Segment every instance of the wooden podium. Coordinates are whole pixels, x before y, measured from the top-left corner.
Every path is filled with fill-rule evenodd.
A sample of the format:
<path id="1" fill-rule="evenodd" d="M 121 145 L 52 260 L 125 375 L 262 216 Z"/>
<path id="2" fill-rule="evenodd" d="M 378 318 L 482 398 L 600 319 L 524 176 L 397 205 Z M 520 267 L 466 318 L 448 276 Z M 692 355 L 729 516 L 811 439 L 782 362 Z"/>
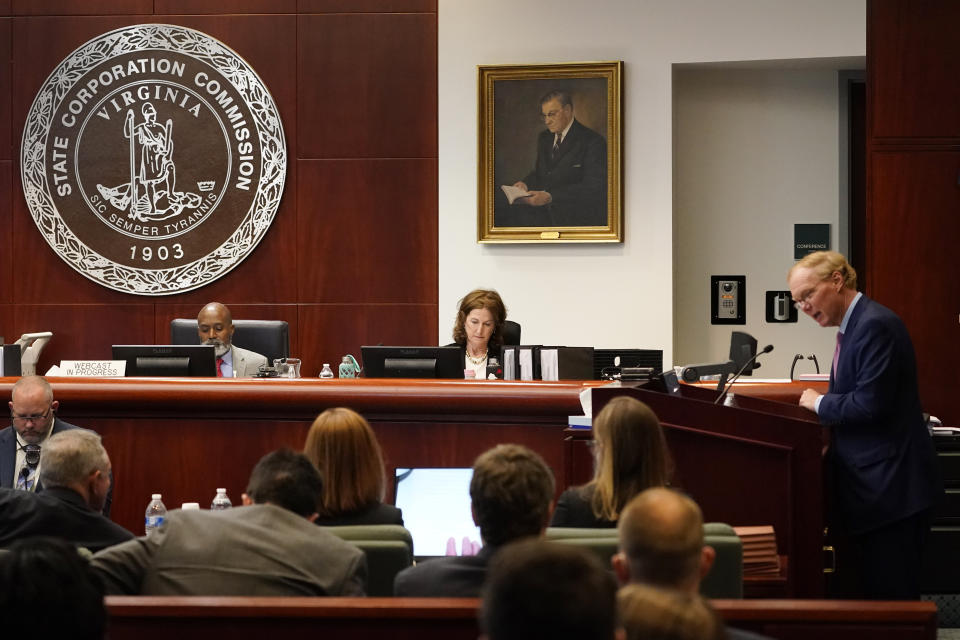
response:
<path id="1" fill-rule="evenodd" d="M 734 406 L 715 405 L 716 391 L 682 384 L 677 396 L 658 391 L 649 386 L 598 387 L 592 391 L 594 416 L 613 396 L 630 395 L 648 404 L 660 418 L 675 465 L 674 486 L 691 496 L 702 507 L 706 521 L 722 521 L 735 526 L 772 524 L 775 528 L 779 554 L 786 557 L 778 587 L 777 580 L 762 582 L 776 587 L 768 594 L 791 598 L 818 598 L 824 595 L 823 556 L 823 495 L 822 468 L 823 432 L 815 415 L 791 404 L 737 394 L 733 398 Z M 585 482 L 592 476 L 592 457 L 587 446 L 591 432 L 568 430 L 566 474 L 574 484 Z"/>

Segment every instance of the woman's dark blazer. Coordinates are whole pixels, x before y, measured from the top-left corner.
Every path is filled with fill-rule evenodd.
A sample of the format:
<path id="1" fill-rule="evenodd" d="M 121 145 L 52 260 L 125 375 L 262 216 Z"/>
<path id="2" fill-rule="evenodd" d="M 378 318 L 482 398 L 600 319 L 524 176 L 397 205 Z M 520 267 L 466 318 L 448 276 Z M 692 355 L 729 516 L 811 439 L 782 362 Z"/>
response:
<path id="1" fill-rule="evenodd" d="M 599 528 L 615 528 L 618 522 L 596 517 L 592 510 L 591 504 L 594 488 L 592 484 L 569 488 L 563 492 L 558 500 L 550 525 L 552 527 Z"/>
<path id="2" fill-rule="evenodd" d="M 323 526 L 343 526 L 389 524 L 403 525 L 402 511 L 394 506 L 378 502 L 366 508 L 351 512 L 328 517 L 321 517 L 316 520 L 316 524 Z"/>

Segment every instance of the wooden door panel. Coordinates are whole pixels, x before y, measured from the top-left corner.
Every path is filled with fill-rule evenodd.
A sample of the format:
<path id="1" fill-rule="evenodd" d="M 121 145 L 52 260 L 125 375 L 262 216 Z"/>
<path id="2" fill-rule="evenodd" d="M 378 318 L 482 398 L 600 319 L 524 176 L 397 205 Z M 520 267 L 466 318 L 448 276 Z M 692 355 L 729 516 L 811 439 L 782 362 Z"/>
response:
<path id="1" fill-rule="evenodd" d="M 957 26 L 960 22 L 960 3 L 952 1 L 871 0 L 868 12 L 868 44 L 870 101 L 872 114 L 872 135 L 876 138 L 960 138 L 960 83 L 955 82 L 960 75 L 960 41 L 957 37 Z"/>
<path id="2" fill-rule="evenodd" d="M 951 385 L 943 382 L 951 375 L 960 359 L 960 280 L 956 265 L 957 243 L 960 238 L 960 152 L 936 151 L 876 151 L 872 154 L 871 173 L 871 203 L 868 238 L 870 295 L 899 314 L 910 332 L 917 354 L 920 389 L 925 410 L 938 416 L 948 424 L 960 424 L 960 401 Z"/>

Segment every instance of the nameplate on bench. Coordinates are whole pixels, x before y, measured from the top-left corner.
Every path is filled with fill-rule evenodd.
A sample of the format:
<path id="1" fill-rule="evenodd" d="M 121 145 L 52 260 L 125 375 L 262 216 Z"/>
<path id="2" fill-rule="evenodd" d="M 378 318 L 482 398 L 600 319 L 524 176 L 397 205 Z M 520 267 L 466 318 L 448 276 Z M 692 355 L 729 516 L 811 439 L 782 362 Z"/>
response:
<path id="1" fill-rule="evenodd" d="M 62 360 L 59 369 L 59 371 L 56 375 L 66 376 L 89 377 L 125 377 L 126 360 Z"/>

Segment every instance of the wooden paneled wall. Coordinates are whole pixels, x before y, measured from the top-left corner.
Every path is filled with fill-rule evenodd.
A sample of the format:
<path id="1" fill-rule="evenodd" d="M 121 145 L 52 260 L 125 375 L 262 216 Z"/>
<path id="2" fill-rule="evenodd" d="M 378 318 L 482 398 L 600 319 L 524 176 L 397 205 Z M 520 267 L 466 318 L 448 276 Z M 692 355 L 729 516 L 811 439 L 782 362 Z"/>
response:
<path id="1" fill-rule="evenodd" d="M 229 304 L 235 318 L 282 319 L 291 323 L 291 354 L 304 359 L 303 375 L 317 375 L 323 362 L 335 363 L 365 343 L 434 344 L 437 336 L 437 12 L 435 0 L 21 0 L 0 0 L 0 334 L 9 341 L 25 332 L 51 330 L 56 335 L 41 355 L 40 371 L 65 358 L 109 358 L 111 344 L 168 343 L 170 318 L 195 316 L 203 304 L 214 299 Z M 229 274 L 198 290 L 173 296 L 146 297 L 112 291 L 86 279 L 61 260 L 42 238 L 28 212 L 20 186 L 19 148 L 24 120 L 37 90 L 59 61 L 84 42 L 110 30 L 138 23 L 168 23 L 198 29 L 224 42 L 249 62 L 270 89 L 283 119 L 289 160 L 285 193 L 271 229 L 253 253 Z"/>
<path id="2" fill-rule="evenodd" d="M 960 4 L 954 0 L 869 0 L 868 7 L 868 72 L 867 259 L 868 293 L 897 312 L 906 323 L 916 348 L 923 409 L 941 418 L 946 425 L 960 425 L 960 396 L 956 391 L 957 370 L 960 360 L 960 279 L 957 256 L 960 239 L 960 83 L 960 43 L 955 28 L 960 22 Z"/>

